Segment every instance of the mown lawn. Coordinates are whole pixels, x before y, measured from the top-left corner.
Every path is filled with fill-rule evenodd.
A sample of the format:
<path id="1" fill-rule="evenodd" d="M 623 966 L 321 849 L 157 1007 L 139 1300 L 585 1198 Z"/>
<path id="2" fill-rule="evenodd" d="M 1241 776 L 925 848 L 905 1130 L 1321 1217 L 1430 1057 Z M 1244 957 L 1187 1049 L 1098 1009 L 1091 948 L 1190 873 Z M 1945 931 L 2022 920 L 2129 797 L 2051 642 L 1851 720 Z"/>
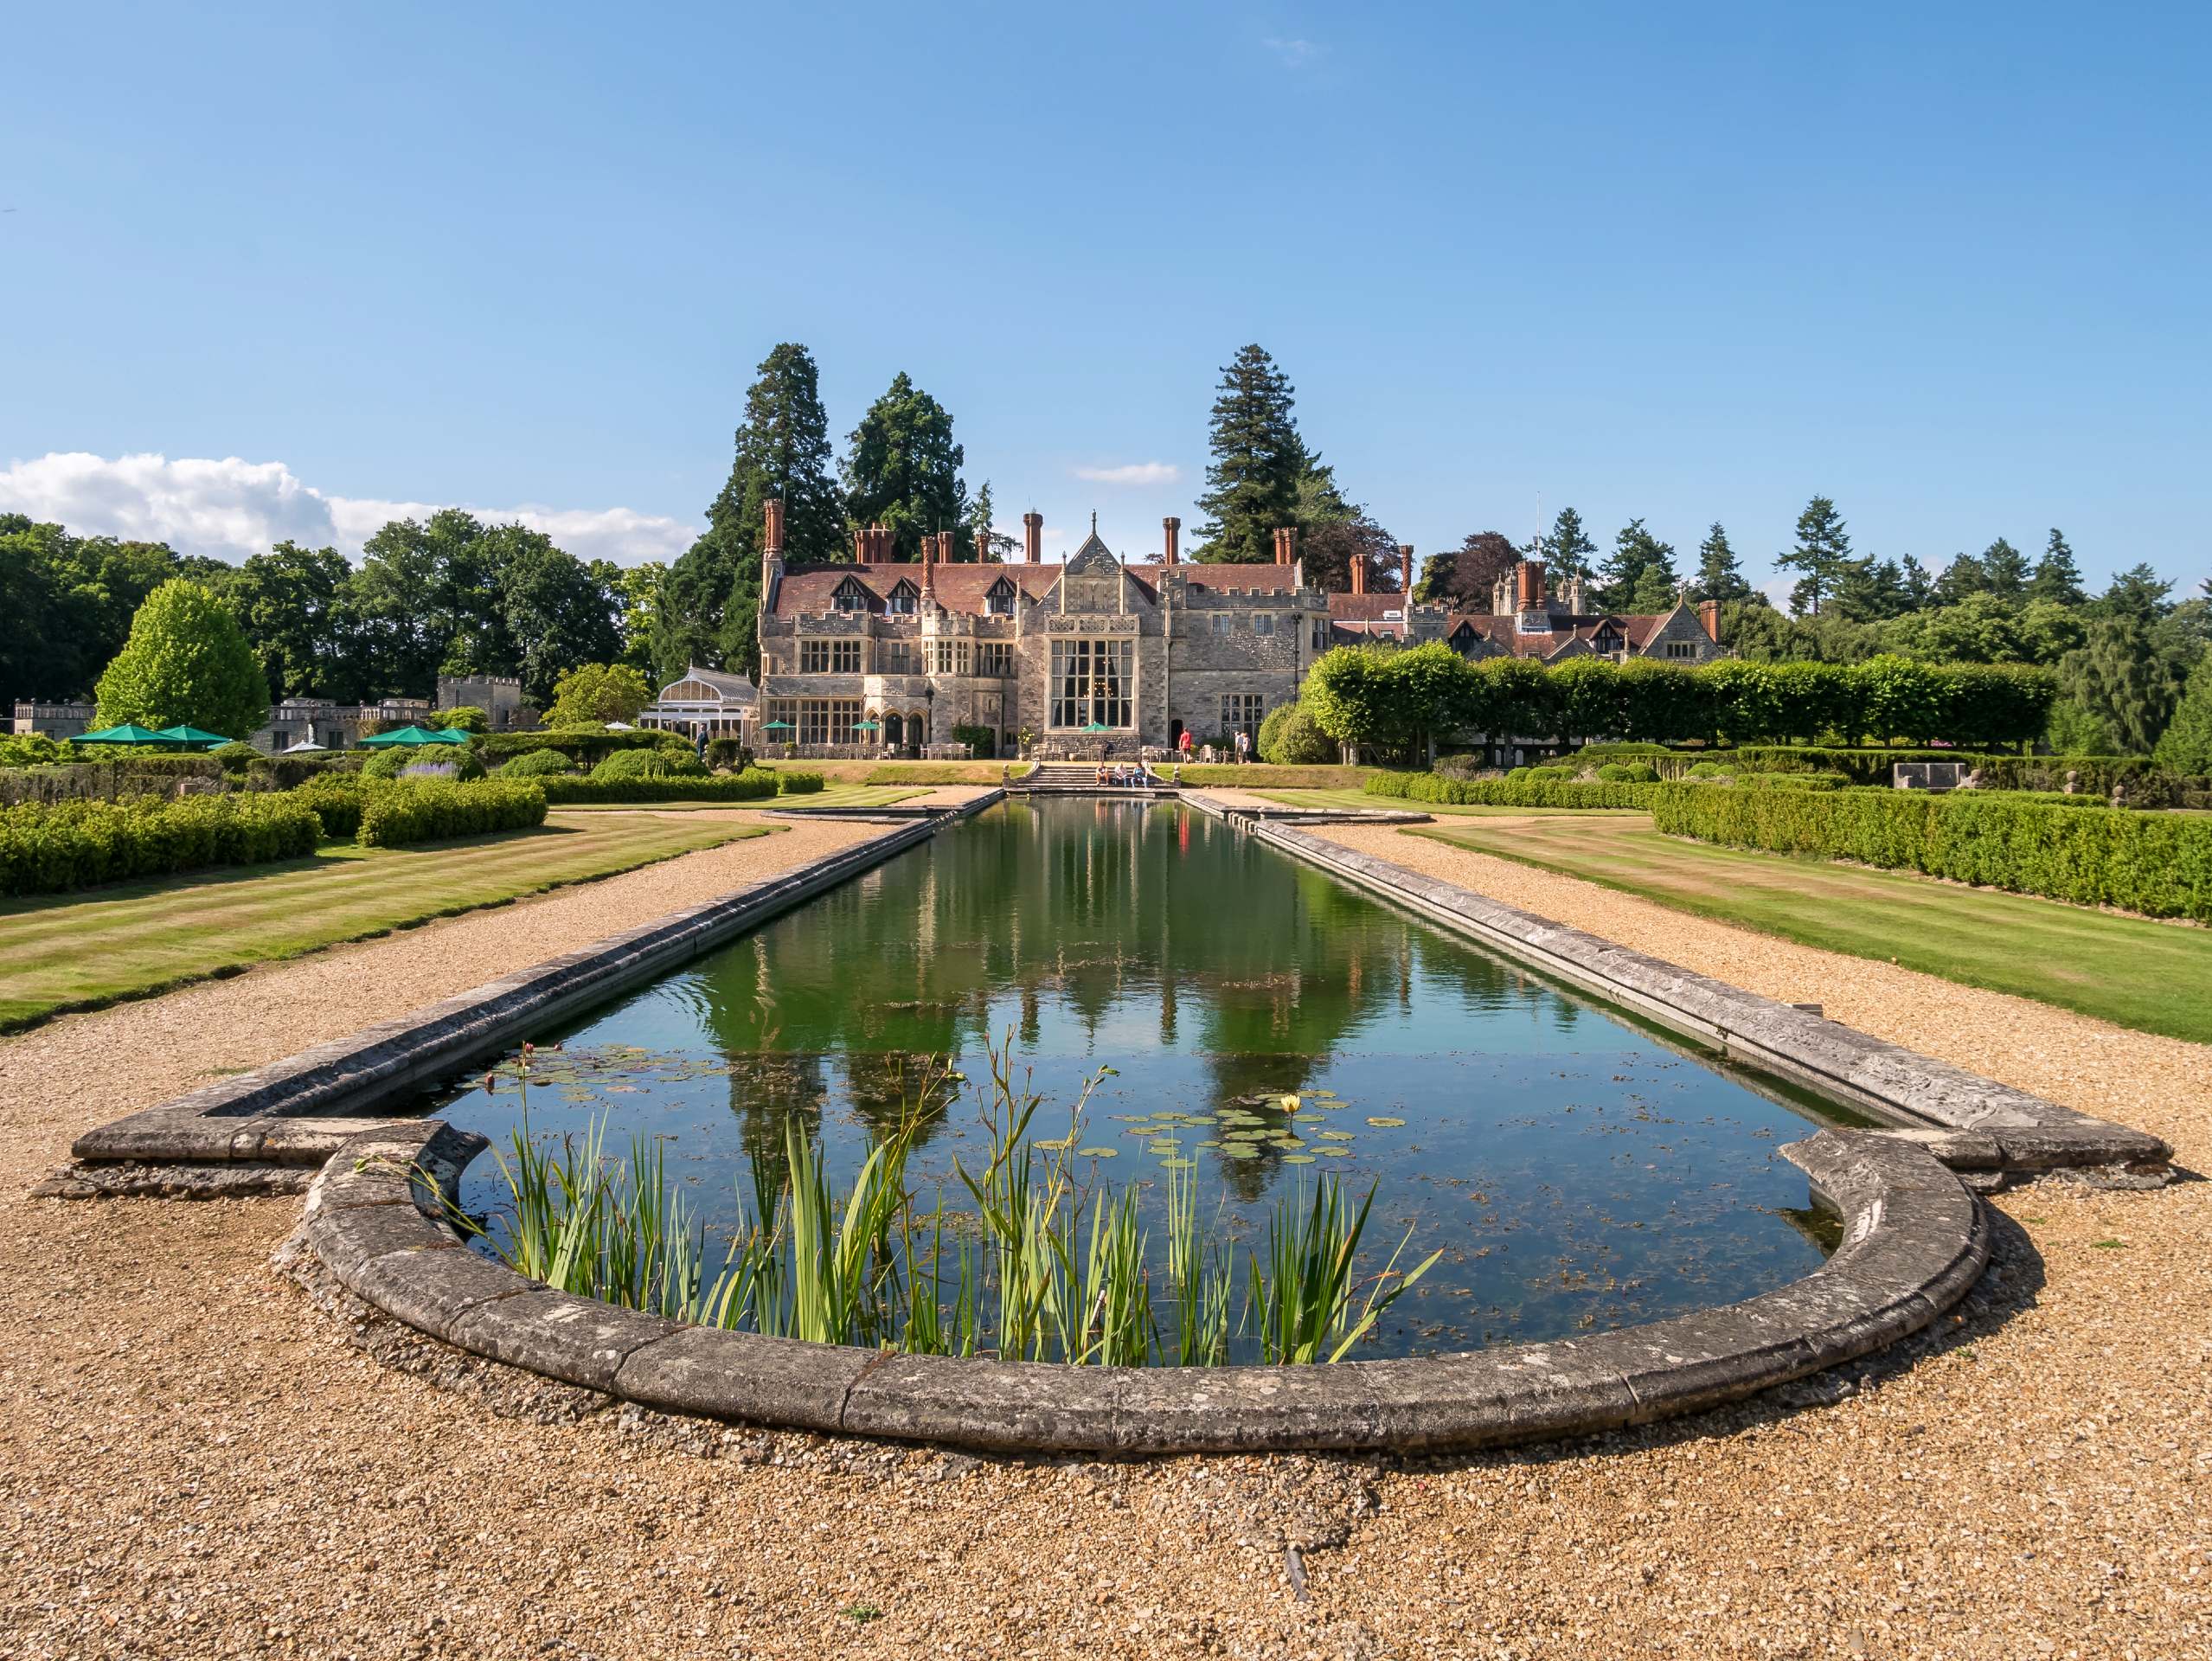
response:
<path id="1" fill-rule="evenodd" d="M 562 809 L 542 829 L 396 850 L 368 850 L 334 843 L 313 857 L 244 869 L 113 885 L 77 894 L 0 901 L 0 1032 L 27 1025 L 54 1014 L 149 995 L 189 982 L 622 871 L 729 841 L 771 833 L 765 827 L 721 819 L 634 814 L 573 818 Z"/>
<path id="2" fill-rule="evenodd" d="M 1562 813 L 1508 823 L 1466 824 L 1406 830 L 1588 881 L 1671 907 L 1844 954 L 1888 961 L 1968 984 L 2010 992 L 2149 1032 L 2212 1043 L 2212 930 L 2132 918 L 2040 899 L 1816 859 L 1724 848 L 1661 836 L 1644 815 Z"/>
<path id="3" fill-rule="evenodd" d="M 907 800 L 926 792 L 924 788 L 830 784 L 819 792 L 739 801 L 718 799 L 607 803 L 565 803 L 557 811 L 562 812 L 724 811 L 820 806 L 841 807 L 880 806 Z"/>
<path id="4" fill-rule="evenodd" d="M 1643 809 L 1580 809 L 1431 803 L 1367 794 L 1358 788 L 1339 789 L 1257 790 L 1253 792 L 1266 799 L 1296 807 L 1401 811 L 1427 812 L 1443 817 L 1549 817 L 1650 819 Z"/>

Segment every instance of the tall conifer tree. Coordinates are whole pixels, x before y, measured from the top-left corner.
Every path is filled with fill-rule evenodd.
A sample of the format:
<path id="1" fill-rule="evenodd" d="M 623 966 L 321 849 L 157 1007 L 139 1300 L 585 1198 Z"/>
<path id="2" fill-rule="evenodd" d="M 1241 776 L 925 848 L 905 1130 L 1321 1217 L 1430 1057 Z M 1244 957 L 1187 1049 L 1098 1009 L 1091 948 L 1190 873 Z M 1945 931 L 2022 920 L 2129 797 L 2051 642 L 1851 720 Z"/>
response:
<path id="1" fill-rule="evenodd" d="M 2067 606 L 2080 606 L 2085 598 L 2081 575 L 2073 551 L 2061 530 L 2053 527 L 2049 531 L 2046 551 L 2036 566 L 2028 587 L 2029 597 Z"/>
<path id="2" fill-rule="evenodd" d="M 1750 586 L 1742 575 L 1740 564 L 1722 523 L 1714 523 L 1699 547 L 1700 564 L 1694 587 L 1699 599 L 1728 601 L 1741 600 L 1750 593 Z"/>
<path id="3" fill-rule="evenodd" d="M 869 409 L 850 437 L 843 467 L 846 516 L 853 526 L 880 525 L 891 529 L 894 560 L 919 561 L 923 538 L 946 530 L 958 536 L 969 526 L 971 510 L 959 469 L 965 464 L 965 449 L 953 438 L 953 418 L 934 397 L 917 387 L 902 370 Z"/>
<path id="4" fill-rule="evenodd" d="M 1299 439 L 1294 415 L 1294 388 L 1265 349 L 1254 343 L 1243 348 L 1223 370 L 1211 414 L 1208 488 L 1196 504 L 1206 519 L 1196 529 L 1196 559 L 1221 562 L 1265 563 L 1273 559 L 1273 532 L 1277 527 L 1298 523 L 1301 477 L 1319 465 Z M 1317 500 L 1323 484 L 1333 497 L 1334 483 L 1324 474 L 1312 482 Z"/>
<path id="5" fill-rule="evenodd" d="M 1578 511 L 1569 505 L 1560 510 L 1548 533 L 1541 537 L 1539 555 L 1546 563 L 1548 580 L 1555 586 L 1577 574 L 1587 579 L 1593 574 L 1593 559 L 1598 547 L 1588 535 Z"/>
<path id="6" fill-rule="evenodd" d="M 1777 565 L 1805 574 L 1792 593 L 1792 612 L 1818 613 L 1822 599 L 1832 589 L 1850 558 L 1850 543 L 1844 522 L 1831 499 L 1816 495 L 1797 520 L 1797 545 L 1775 557 Z"/>

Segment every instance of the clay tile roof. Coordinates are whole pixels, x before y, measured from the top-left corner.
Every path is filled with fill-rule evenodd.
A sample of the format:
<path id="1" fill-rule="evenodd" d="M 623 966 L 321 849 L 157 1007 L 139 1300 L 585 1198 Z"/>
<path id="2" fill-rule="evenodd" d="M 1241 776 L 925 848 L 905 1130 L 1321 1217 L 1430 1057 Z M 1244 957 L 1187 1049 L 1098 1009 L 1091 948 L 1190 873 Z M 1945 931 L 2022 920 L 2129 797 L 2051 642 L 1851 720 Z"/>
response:
<path id="1" fill-rule="evenodd" d="M 1386 612 L 1398 612 L 1401 621 L 1409 604 L 1408 597 L 1402 593 L 1389 591 L 1356 594 L 1332 592 L 1327 596 L 1330 619 L 1337 622 L 1370 621 L 1383 620 Z"/>

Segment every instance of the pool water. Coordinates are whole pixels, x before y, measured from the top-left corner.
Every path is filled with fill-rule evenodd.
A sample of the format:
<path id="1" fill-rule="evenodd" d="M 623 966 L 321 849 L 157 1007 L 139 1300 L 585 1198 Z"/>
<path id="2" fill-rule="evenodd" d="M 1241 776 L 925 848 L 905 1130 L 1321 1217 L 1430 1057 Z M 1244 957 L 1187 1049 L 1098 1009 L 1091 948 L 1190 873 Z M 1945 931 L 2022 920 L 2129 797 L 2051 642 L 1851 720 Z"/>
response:
<path id="1" fill-rule="evenodd" d="M 1408 1265 L 1439 1247 L 1445 1255 L 1360 1348 L 1360 1356 L 1422 1354 L 1574 1335 L 1735 1300 L 1798 1279 L 1822 1260 L 1805 1176 L 1776 1152 L 1818 1121 L 1727 1070 L 1184 807 L 1074 798 L 1001 805 L 540 1042 L 526 1088 L 507 1075 L 455 1091 L 433 1110 L 503 1143 L 526 1106 L 533 1133 L 575 1132 L 600 1119 L 618 1147 L 635 1131 L 659 1137 L 694 1215 L 727 1229 L 762 1170 L 780 1170 L 785 1119 L 800 1114 L 834 1178 L 848 1182 L 931 1056 L 987 1083 L 987 1044 L 1008 1040 L 1045 1102 L 1033 1135 L 1059 1138 L 1086 1081 L 1106 1065 L 1075 1139 L 1080 1172 L 1136 1185 L 1156 1221 L 1169 1160 L 1189 1160 L 1203 1215 L 1253 1246 L 1274 1197 L 1329 1172 L 1376 1197 L 1362 1260 L 1375 1269 L 1409 1229 Z M 971 1093 L 935 1112 L 909 1168 L 909 1183 L 958 1210 L 965 1201 L 952 1161 L 978 1170 L 988 1146 Z M 488 1210 L 502 1193 L 487 1158 L 464 1177 L 463 1205 Z"/>

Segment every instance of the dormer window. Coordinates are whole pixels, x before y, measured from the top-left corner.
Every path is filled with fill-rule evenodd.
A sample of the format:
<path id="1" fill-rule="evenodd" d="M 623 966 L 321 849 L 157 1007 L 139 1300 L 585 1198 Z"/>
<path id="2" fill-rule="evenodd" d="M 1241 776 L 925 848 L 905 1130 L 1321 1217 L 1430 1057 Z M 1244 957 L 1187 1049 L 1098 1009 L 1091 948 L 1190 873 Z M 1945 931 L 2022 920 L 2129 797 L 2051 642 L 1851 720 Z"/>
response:
<path id="1" fill-rule="evenodd" d="M 918 601 L 918 592 L 910 580 L 901 579 L 890 593 L 886 603 L 886 611 L 893 614 L 911 615 L 915 612 Z"/>
<path id="2" fill-rule="evenodd" d="M 1006 617 L 1013 615 L 1016 590 L 1010 580 L 1002 576 L 985 593 L 985 611 L 987 615 Z"/>
<path id="3" fill-rule="evenodd" d="M 833 607 L 839 613 L 851 613 L 868 610 L 869 591 L 856 579 L 847 578 L 836 590 L 833 596 Z"/>

